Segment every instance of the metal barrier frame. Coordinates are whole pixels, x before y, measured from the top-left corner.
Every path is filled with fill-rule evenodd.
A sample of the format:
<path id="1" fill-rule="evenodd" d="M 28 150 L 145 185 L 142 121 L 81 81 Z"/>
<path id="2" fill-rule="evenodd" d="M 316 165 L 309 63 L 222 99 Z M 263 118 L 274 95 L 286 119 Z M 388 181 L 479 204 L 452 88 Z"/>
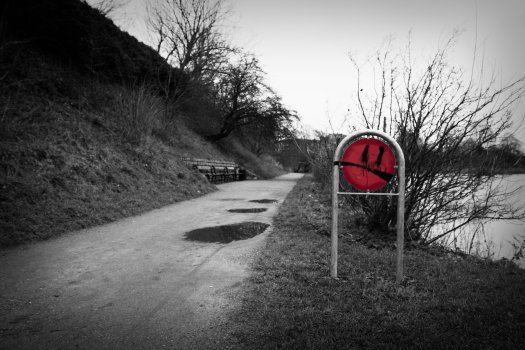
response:
<path id="1" fill-rule="evenodd" d="M 375 195 L 398 196 L 397 211 L 397 255 L 396 282 L 399 283 L 403 280 L 403 259 L 404 237 L 405 190 L 405 160 L 403 152 L 396 140 L 389 135 L 380 131 L 367 129 L 350 134 L 339 143 L 334 154 L 332 197 L 332 220 L 331 243 L 331 253 L 330 274 L 332 278 L 337 278 L 338 240 L 339 202 L 339 195 Z M 379 138 L 386 142 L 394 151 L 396 158 L 396 164 L 398 180 L 398 193 L 376 192 L 339 192 L 339 182 L 341 163 L 341 158 L 348 145 L 354 141 L 365 136 L 374 136 Z"/>

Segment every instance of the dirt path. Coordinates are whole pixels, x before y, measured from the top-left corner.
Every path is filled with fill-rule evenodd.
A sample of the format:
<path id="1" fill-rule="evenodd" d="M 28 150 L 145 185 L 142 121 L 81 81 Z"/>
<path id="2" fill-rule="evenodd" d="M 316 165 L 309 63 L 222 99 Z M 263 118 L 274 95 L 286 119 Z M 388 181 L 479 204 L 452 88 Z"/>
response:
<path id="1" fill-rule="evenodd" d="M 200 198 L 176 204 L 110 224 L 70 234 L 57 239 L 0 252 L 0 349 L 157 349 L 161 348 L 190 349 L 214 348 L 221 342 L 224 313 L 235 306 L 228 296 L 238 288 L 248 273 L 247 265 L 272 227 L 254 238 L 225 244 L 189 241 L 184 239 L 184 233 L 197 228 L 251 221 L 270 223 L 279 206 L 301 175 L 290 174 L 271 180 L 238 182 L 219 185 L 219 191 Z M 226 210 L 236 208 L 269 208 L 264 213 L 231 213 Z M 250 202 L 259 199 L 275 199 L 279 202 L 264 204 Z"/>

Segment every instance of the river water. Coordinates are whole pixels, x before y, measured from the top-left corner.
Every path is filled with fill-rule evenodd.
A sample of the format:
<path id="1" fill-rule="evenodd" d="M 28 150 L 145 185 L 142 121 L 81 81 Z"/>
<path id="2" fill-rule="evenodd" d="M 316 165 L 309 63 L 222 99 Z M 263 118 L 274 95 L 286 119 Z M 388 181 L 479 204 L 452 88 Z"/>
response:
<path id="1" fill-rule="evenodd" d="M 521 246 L 525 255 L 525 222 L 514 220 L 502 221 L 504 220 L 498 220 L 487 222 L 476 222 L 467 226 L 460 232 L 454 236 L 450 236 L 440 242 L 450 248 L 456 249 L 485 258 L 487 257 L 495 260 L 505 258 L 510 260 L 515 256 L 517 249 Z M 508 201 L 521 208 L 525 208 L 525 175 L 521 174 L 501 177 L 498 181 L 502 189 L 508 191 L 517 190 Z M 525 268 L 525 258 L 514 259 L 521 268 Z M 441 229 L 437 228 L 434 232 L 439 233 Z"/>

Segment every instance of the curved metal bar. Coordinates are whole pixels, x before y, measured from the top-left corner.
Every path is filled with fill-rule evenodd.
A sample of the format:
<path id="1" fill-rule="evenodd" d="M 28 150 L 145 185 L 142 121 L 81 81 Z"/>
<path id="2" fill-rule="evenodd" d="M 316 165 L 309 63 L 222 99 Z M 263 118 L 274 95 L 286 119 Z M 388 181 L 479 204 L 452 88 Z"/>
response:
<path id="1" fill-rule="evenodd" d="M 344 138 L 338 145 L 334 154 L 334 158 L 332 192 L 332 221 L 331 244 L 331 257 L 330 274 L 332 278 L 337 278 L 338 223 L 339 202 L 338 202 L 339 188 L 339 171 L 341 159 L 343 152 L 349 144 L 355 140 L 364 136 L 375 136 L 382 139 L 391 146 L 395 154 L 398 179 L 398 198 L 397 219 L 396 223 L 397 229 L 397 255 L 396 280 L 399 284 L 403 279 L 403 259 L 404 237 L 404 218 L 405 196 L 405 160 L 403 152 L 396 140 L 389 135 L 383 132 L 375 130 L 363 130 L 351 134 Z M 375 195 L 391 195 L 386 193 L 380 193 L 374 192 Z"/>

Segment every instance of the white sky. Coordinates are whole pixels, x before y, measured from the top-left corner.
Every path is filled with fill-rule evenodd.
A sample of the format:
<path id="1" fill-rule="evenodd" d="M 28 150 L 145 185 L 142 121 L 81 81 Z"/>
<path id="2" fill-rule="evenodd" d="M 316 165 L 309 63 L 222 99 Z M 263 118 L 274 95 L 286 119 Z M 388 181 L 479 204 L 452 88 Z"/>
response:
<path id="1" fill-rule="evenodd" d="M 396 44 L 405 46 L 410 29 L 412 33 L 412 52 L 415 59 L 429 57 L 450 35 L 455 28 L 465 29 L 453 55 L 454 64 L 466 66 L 471 63 L 477 32 L 478 52 L 485 52 L 486 61 L 491 69 L 495 69 L 500 83 L 504 84 L 525 75 L 525 0 L 229 0 L 232 9 L 231 20 L 231 38 L 234 43 L 256 54 L 267 74 L 267 81 L 282 97 L 285 104 L 299 113 L 304 123 L 315 129 L 330 131 L 329 118 L 336 132 L 348 133 L 348 127 L 340 127 L 344 115 L 356 105 L 354 93 L 356 85 L 354 70 L 348 56 L 349 52 L 362 61 L 379 48 L 387 37 L 393 35 Z M 145 0 L 130 0 L 126 8 L 114 15 L 115 22 L 130 33 L 143 41 L 148 41 L 144 28 Z M 525 105 L 525 100 L 514 111 L 515 125 L 525 118 Z M 525 144 L 525 125 L 515 135 Z"/>

